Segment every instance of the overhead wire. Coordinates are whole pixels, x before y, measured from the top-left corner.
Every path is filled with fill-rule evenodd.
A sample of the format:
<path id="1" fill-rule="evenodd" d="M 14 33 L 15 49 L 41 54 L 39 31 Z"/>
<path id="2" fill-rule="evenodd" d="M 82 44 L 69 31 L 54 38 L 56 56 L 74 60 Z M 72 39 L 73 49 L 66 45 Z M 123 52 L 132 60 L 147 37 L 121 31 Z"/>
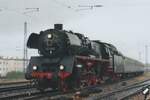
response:
<path id="1" fill-rule="evenodd" d="M 58 4 L 69 9 L 73 9 L 72 6 L 66 4 L 62 2 L 55 0 L 51 0 Z"/>
<path id="2" fill-rule="evenodd" d="M 60 5 L 69 9 L 73 9 L 71 10 L 76 11 L 87 10 L 91 10 L 96 7 L 103 7 L 103 5 L 97 5 L 99 4 L 93 5 L 79 5 L 78 4 L 77 9 L 73 8 L 73 6 L 69 5 L 66 4 L 60 1 L 56 0 L 51 0 L 54 2 Z M 82 7 L 82 8 L 81 9 L 81 7 Z M 79 9 L 78 10 L 78 8 L 79 8 Z"/>

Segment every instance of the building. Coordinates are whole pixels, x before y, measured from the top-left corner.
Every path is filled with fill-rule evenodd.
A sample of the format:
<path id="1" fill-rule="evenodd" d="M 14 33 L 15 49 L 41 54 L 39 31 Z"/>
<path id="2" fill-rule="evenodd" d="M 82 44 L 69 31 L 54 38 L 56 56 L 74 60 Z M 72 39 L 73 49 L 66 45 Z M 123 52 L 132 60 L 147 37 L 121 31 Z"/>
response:
<path id="1" fill-rule="evenodd" d="M 8 58 L 0 57 L 0 77 L 5 77 L 9 71 L 10 72 L 14 71 L 17 72 L 23 72 L 24 70 L 23 64 L 24 60 L 23 59 L 15 58 L 11 57 L 11 58 L 6 57 Z"/>

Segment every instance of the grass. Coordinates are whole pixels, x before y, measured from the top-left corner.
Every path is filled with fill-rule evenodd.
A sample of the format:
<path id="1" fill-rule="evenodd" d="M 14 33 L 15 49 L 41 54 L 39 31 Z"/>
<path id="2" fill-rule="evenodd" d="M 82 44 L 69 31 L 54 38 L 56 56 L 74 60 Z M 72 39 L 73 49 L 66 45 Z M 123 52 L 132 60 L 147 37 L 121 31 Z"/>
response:
<path id="1" fill-rule="evenodd" d="M 14 79 L 24 79 L 24 73 L 22 72 L 16 72 L 15 71 L 7 73 L 6 78 L 7 79 L 11 80 Z"/>

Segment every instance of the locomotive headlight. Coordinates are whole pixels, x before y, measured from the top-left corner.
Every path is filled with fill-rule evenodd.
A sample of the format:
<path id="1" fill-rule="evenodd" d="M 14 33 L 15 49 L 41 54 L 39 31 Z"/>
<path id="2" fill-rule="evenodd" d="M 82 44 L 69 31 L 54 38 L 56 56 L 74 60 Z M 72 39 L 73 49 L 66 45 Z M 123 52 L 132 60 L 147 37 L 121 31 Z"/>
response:
<path id="1" fill-rule="evenodd" d="M 52 38 L 52 34 L 48 34 L 47 36 L 50 40 Z"/>
<path id="2" fill-rule="evenodd" d="M 33 68 L 33 70 L 37 70 L 37 66 L 34 65 Z"/>
<path id="3" fill-rule="evenodd" d="M 77 64 L 76 66 L 77 68 L 81 68 L 84 67 L 80 64 Z"/>
<path id="4" fill-rule="evenodd" d="M 59 66 L 60 70 L 64 70 L 64 66 L 62 65 Z"/>

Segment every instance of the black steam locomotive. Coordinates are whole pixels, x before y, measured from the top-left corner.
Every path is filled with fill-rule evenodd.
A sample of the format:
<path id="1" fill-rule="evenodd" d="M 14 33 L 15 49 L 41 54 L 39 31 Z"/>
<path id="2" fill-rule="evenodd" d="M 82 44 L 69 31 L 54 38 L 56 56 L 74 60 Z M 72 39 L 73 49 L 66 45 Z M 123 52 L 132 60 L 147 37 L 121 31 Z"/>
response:
<path id="1" fill-rule="evenodd" d="M 38 56 L 31 57 L 25 76 L 27 80 L 34 80 L 34 82 L 38 89 L 43 90 L 49 87 L 56 89 L 56 88 L 62 90 L 60 91 L 65 91 L 68 89 L 80 88 L 82 87 L 94 85 L 99 84 L 103 81 L 110 80 L 118 80 L 118 79 L 132 75 L 135 75 L 140 74 L 144 72 L 144 66 L 142 63 L 127 57 L 123 55 L 111 44 L 106 43 L 96 40 L 91 41 L 86 37 L 82 34 L 78 33 L 75 33 L 71 31 L 66 31 L 62 29 L 62 24 L 55 24 L 54 29 L 50 29 L 45 31 L 41 31 L 40 34 L 32 33 L 29 38 L 27 43 L 27 47 L 30 48 L 37 49 L 40 55 Z"/>

